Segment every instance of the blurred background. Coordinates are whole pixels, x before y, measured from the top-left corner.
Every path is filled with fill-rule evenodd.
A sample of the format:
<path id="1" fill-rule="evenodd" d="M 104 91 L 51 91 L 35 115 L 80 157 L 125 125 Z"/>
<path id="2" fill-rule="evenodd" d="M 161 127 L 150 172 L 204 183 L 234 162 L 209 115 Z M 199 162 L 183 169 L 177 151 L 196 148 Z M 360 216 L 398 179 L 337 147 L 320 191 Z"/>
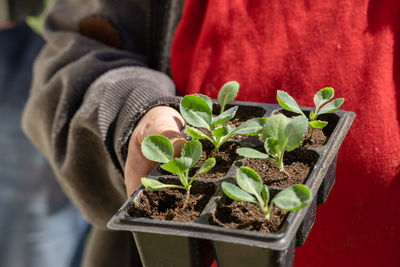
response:
<path id="1" fill-rule="evenodd" d="M 41 36 L 43 11 L 51 5 L 52 0 L 0 0 L 0 230 L 0 267 L 68 267 L 80 266 L 82 246 L 89 226 L 79 213 L 63 194 L 46 160 L 40 153 L 25 137 L 20 126 L 23 107 L 28 97 L 32 76 L 32 65 L 44 42 Z"/>

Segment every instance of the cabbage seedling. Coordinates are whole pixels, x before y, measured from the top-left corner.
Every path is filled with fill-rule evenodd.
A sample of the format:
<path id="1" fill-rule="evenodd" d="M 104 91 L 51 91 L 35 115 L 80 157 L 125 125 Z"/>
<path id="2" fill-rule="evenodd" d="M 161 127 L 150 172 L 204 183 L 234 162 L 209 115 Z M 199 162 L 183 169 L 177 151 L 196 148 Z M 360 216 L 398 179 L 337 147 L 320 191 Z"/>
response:
<path id="1" fill-rule="evenodd" d="M 329 123 L 325 121 L 317 120 L 317 117 L 322 114 L 331 113 L 339 109 L 344 102 L 344 98 L 337 98 L 330 102 L 334 95 L 334 88 L 329 87 L 319 90 L 314 96 L 315 110 L 310 112 L 308 119 L 300 108 L 294 98 L 287 93 L 278 89 L 277 94 L 277 100 L 279 104 L 283 109 L 296 113 L 300 114 L 309 120 L 309 124 L 311 128 L 311 133 L 309 139 L 313 137 L 314 129 L 322 129 Z"/>
<path id="2" fill-rule="evenodd" d="M 288 187 L 277 194 L 270 200 L 270 194 L 267 185 L 263 185 L 261 178 L 253 169 L 246 167 L 240 167 L 236 175 L 236 180 L 239 187 L 231 183 L 226 182 L 222 182 L 221 187 L 226 196 L 237 201 L 243 201 L 257 204 L 261 209 L 265 215 L 267 220 L 270 218 L 271 209 L 274 204 L 281 209 L 288 211 L 295 211 L 304 208 L 312 199 L 312 194 L 309 188 L 306 186 L 299 184 Z"/>
<path id="3" fill-rule="evenodd" d="M 251 135 L 256 135 L 260 133 L 267 118 L 254 118 L 242 123 L 239 127 L 233 129 L 228 125 L 221 125 L 233 119 L 238 109 L 238 105 L 225 110 L 226 105 L 232 101 L 233 101 L 237 94 L 240 85 L 234 80 L 223 85 L 218 94 L 218 102 L 221 108 L 219 116 L 213 117 L 212 112 L 212 100 L 207 96 L 199 94 L 189 95 L 183 97 L 180 103 L 180 112 L 187 124 L 184 129 L 188 135 L 195 139 L 207 139 L 215 146 L 212 155 L 214 156 L 222 145 L 236 134 Z M 206 131 L 201 130 L 197 128 L 205 129 Z"/>
<path id="4" fill-rule="evenodd" d="M 307 129 L 308 123 L 307 118 L 300 116 L 291 119 L 281 114 L 277 114 L 271 116 L 265 123 L 262 133 L 262 137 L 264 142 L 264 146 L 266 153 L 250 148 L 240 148 L 236 150 L 239 155 L 250 158 L 266 158 L 275 166 L 289 177 L 290 175 L 285 171 L 284 166 L 283 159 L 285 151 L 291 151 L 298 147 Z"/>
<path id="5" fill-rule="evenodd" d="M 177 185 L 165 184 L 153 179 L 145 178 L 141 178 L 141 182 L 146 188 L 154 191 L 169 188 L 186 189 L 186 200 L 184 206 L 185 207 L 190 195 L 190 191 L 193 181 L 198 175 L 209 171 L 214 167 L 216 162 L 214 158 L 210 158 L 206 160 L 189 181 L 188 177 L 189 169 L 197 164 L 201 157 L 202 153 L 202 146 L 200 142 L 196 140 L 189 141 L 183 146 L 180 158 L 173 158 L 174 150 L 172 143 L 166 137 L 158 135 L 153 135 L 144 139 L 141 145 L 141 149 L 144 156 L 148 159 L 157 162 L 162 163 L 161 168 L 166 171 L 177 175 L 182 185 Z"/>

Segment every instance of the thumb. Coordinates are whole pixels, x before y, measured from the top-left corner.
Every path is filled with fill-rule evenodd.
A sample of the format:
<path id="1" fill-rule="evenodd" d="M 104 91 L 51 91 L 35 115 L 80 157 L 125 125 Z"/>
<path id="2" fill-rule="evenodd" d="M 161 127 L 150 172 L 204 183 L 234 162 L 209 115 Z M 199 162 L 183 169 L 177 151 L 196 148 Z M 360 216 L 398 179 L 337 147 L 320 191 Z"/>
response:
<path id="1" fill-rule="evenodd" d="M 186 140 L 182 134 L 180 134 L 178 138 L 178 136 L 170 140 L 173 146 L 174 150 L 174 158 L 176 157 L 180 157 L 183 146 L 186 142 Z"/>
<path id="2" fill-rule="evenodd" d="M 146 113 L 138 123 L 132 134 L 129 142 L 128 151 L 124 172 L 127 195 L 130 196 L 137 188 L 141 183 L 140 179 L 147 176 L 148 174 L 158 163 L 151 161 L 144 157 L 141 151 L 141 143 L 147 136 L 154 135 L 162 135 L 168 138 L 174 146 L 174 156 L 179 156 L 181 152 L 182 148 L 186 141 L 184 137 L 180 132 L 185 123 L 183 118 L 175 109 L 164 106 L 160 106 L 151 109 Z"/>

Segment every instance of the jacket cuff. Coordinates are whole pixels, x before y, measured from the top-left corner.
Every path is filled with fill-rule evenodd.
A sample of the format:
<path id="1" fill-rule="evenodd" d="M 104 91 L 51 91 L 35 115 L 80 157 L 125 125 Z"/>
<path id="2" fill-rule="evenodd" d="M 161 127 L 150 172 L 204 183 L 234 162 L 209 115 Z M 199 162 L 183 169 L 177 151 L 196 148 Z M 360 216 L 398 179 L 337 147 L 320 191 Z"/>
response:
<path id="1" fill-rule="evenodd" d="M 118 120 L 115 132 L 117 138 L 114 138 L 114 147 L 117 154 L 119 163 L 121 167 L 121 171 L 124 168 L 127 156 L 128 150 L 129 140 L 136 125 L 136 124 L 147 111 L 154 107 L 163 105 L 164 106 L 169 106 L 178 109 L 179 103 L 179 98 L 174 96 L 157 95 L 157 93 L 153 89 L 147 88 L 149 89 L 142 90 L 146 93 L 133 92 L 130 98 L 124 107 L 122 114 Z M 143 104 L 139 106 L 139 100 Z M 150 98 L 150 93 L 153 98 Z"/>
<path id="2" fill-rule="evenodd" d="M 92 86 L 99 86 L 104 88 L 104 94 L 99 104 L 98 121 L 98 125 L 106 147 L 116 167 L 123 173 L 127 152 L 130 137 L 137 123 L 146 112 L 153 107 L 161 105 L 167 105 L 176 106 L 179 100 L 175 95 L 175 87 L 173 82 L 168 76 L 161 72 L 142 67 L 124 67 L 112 70 L 107 72 L 97 79 Z"/>

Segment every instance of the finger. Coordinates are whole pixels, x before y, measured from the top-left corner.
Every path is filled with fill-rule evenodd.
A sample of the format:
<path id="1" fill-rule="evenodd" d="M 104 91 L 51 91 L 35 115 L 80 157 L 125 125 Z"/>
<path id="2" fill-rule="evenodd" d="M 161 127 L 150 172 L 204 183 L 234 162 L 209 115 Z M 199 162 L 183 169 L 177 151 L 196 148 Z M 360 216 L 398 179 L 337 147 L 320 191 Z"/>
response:
<path id="1" fill-rule="evenodd" d="M 180 138 L 175 138 L 171 140 L 170 138 L 170 140 L 173 145 L 174 149 L 174 157 L 180 157 L 183 146 L 186 142 L 186 139 L 182 136 L 178 137 Z"/>
<path id="2" fill-rule="evenodd" d="M 128 153 L 127 163 L 125 166 L 125 183 L 128 196 L 132 195 L 135 190 L 140 186 L 142 177 L 146 177 L 153 168 L 156 167 L 157 163 L 150 161 L 143 156 L 140 152 L 132 149 L 132 153 Z"/>
<path id="3" fill-rule="evenodd" d="M 151 161 L 144 157 L 141 151 L 141 143 L 147 136 L 157 134 L 165 136 L 170 140 L 174 147 L 174 156 L 179 156 L 182 148 L 186 141 L 180 132 L 184 125 L 184 121 L 180 114 L 176 110 L 169 107 L 157 107 L 152 109 L 147 113 L 142 118 L 137 125 L 130 139 L 127 158 L 125 166 L 125 183 L 128 195 L 129 197 L 140 184 L 140 177 L 146 177 L 151 170 L 158 164 Z"/>

